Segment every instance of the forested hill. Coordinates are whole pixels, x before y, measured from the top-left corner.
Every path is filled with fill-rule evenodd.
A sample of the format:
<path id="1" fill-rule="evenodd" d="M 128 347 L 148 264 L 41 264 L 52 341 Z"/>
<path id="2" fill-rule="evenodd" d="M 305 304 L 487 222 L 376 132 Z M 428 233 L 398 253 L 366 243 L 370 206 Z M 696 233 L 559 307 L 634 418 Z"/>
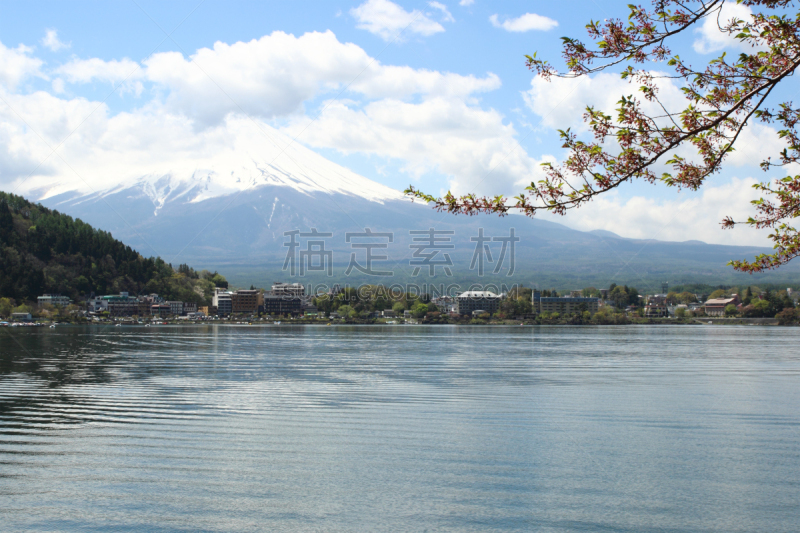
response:
<path id="1" fill-rule="evenodd" d="M 18 301 L 35 301 L 38 296 L 47 293 L 60 293 L 77 301 L 91 294 L 113 294 L 126 291 L 132 294 L 145 294 L 156 293 L 168 299 L 205 304 L 210 300 L 214 286 L 228 286 L 223 277 L 215 273 L 198 273 L 183 264 L 176 270 L 159 258 L 145 258 L 130 247 L 114 239 L 110 233 L 98 230 L 79 220 L 30 202 L 19 196 L 0 192 L 0 297 L 13 298 Z"/>

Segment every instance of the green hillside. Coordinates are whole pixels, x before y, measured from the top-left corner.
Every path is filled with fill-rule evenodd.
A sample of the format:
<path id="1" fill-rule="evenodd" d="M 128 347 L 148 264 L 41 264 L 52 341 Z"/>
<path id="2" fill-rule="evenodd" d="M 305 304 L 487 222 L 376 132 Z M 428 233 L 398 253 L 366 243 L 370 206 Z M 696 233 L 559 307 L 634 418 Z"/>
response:
<path id="1" fill-rule="evenodd" d="M 19 196 L 0 192 L 0 298 L 12 298 L 18 302 L 33 301 L 43 293 L 60 293 L 77 301 L 91 294 L 112 294 L 126 291 L 132 294 L 156 293 L 169 300 L 179 300 L 204 305 L 209 302 L 215 286 L 227 286 L 225 279 L 218 274 L 205 271 L 199 273 L 183 264 L 176 270 L 159 258 L 145 258 L 130 247 L 114 239 L 110 233 L 98 230 L 80 220 L 30 202 Z"/>

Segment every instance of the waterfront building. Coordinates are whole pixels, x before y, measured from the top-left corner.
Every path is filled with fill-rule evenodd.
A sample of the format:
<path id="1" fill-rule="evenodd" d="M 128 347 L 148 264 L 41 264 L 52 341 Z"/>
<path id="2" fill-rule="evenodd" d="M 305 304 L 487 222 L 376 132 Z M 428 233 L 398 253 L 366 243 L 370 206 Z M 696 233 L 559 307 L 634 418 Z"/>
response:
<path id="1" fill-rule="evenodd" d="M 264 313 L 272 315 L 297 314 L 301 314 L 303 307 L 303 301 L 300 297 L 277 296 L 268 293 L 263 296 L 263 309 Z"/>
<path id="2" fill-rule="evenodd" d="M 170 308 L 170 316 L 182 316 L 184 313 L 184 303 L 180 301 L 167 301 L 166 303 Z"/>
<path id="3" fill-rule="evenodd" d="M 32 316 L 30 313 L 24 312 L 18 312 L 16 313 L 12 313 L 12 321 L 24 322 L 28 322 L 32 320 Z"/>
<path id="4" fill-rule="evenodd" d="M 541 297 L 541 292 L 535 289 L 532 294 L 532 310 L 534 314 L 540 314 L 544 312 L 564 314 L 572 314 L 587 311 L 593 314 L 597 312 L 599 307 L 599 299 L 591 297 Z"/>
<path id="5" fill-rule="evenodd" d="M 305 287 L 299 283 L 292 283 L 274 282 L 269 293 L 271 296 L 282 296 L 292 298 L 303 298 L 306 296 L 305 291 Z"/>
<path id="6" fill-rule="evenodd" d="M 460 315 L 469 315 L 478 310 L 492 314 L 498 311 L 501 298 L 500 296 L 490 291 L 468 291 L 461 294 L 456 297 L 456 312 Z"/>
<path id="7" fill-rule="evenodd" d="M 705 314 L 709 316 L 717 316 L 719 317 L 724 316 L 724 310 L 727 305 L 733 305 L 737 306 L 741 303 L 737 294 L 730 298 L 720 298 L 707 300 L 703 306 Z"/>
<path id="8" fill-rule="evenodd" d="M 94 297 L 87 300 L 87 311 L 92 313 L 96 313 L 103 312 L 108 310 L 108 301 L 98 296 L 99 297 Z"/>
<path id="9" fill-rule="evenodd" d="M 169 304 L 165 303 L 159 304 L 153 304 L 151 307 L 151 312 L 152 316 L 156 317 L 165 318 L 171 315 L 172 308 Z"/>
<path id="10" fill-rule="evenodd" d="M 139 301 L 137 297 L 132 297 L 126 292 L 122 292 L 118 295 L 111 295 L 103 296 L 102 299 L 106 301 L 106 307 L 109 315 L 113 317 L 132 316 L 137 314 L 139 310 Z"/>
<path id="11" fill-rule="evenodd" d="M 445 295 L 444 296 L 438 297 L 431 299 L 431 303 L 435 305 L 438 310 L 443 313 L 448 313 L 455 312 L 456 308 L 455 298 Z"/>
<path id="12" fill-rule="evenodd" d="M 254 290 L 237 290 L 231 294 L 231 313 L 236 314 L 248 314 L 257 313 L 260 307 L 263 303 L 263 296 L 261 291 L 253 289 Z"/>
<path id="13" fill-rule="evenodd" d="M 649 318 L 650 317 L 666 317 L 669 315 L 668 308 L 665 303 L 652 303 L 654 304 L 649 304 L 644 307 L 644 316 Z"/>
<path id="14" fill-rule="evenodd" d="M 139 299 L 137 309 L 136 315 L 141 317 L 145 317 L 151 315 L 151 308 L 153 302 L 146 299 Z"/>
<path id="15" fill-rule="evenodd" d="M 217 308 L 217 316 L 229 316 L 232 312 L 232 302 L 231 295 L 232 293 L 220 288 L 215 288 L 215 292 L 212 298 L 212 305 Z"/>
<path id="16" fill-rule="evenodd" d="M 38 302 L 38 307 L 42 307 L 46 305 L 57 306 L 62 307 L 66 307 L 72 303 L 71 299 L 66 296 L 63 296 L 59 294 L 46 294 L 37 298 Z"/>

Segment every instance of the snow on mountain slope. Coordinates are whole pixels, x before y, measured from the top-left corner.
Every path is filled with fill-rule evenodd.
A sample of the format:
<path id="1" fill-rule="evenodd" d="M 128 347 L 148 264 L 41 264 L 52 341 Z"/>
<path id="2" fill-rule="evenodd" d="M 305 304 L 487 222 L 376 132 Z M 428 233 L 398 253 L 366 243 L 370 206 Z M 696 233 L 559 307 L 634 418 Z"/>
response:
<path id="1" fill-rule="evenodd" d="M 302 193 L 342 194 L 380 203 L 403 198 L 402 193 L 368 179 L 330 161 L 266 124 L 255 124 L 245 118 L 228 117 L 227 128 L 212 139 L 212 133 L 206 133 L 184 143 L 172 143 L 179 148 L 166 151 L 153 147 L 142 147 L 139 151 L 99 145 L 82 156 L 80 161 L 57 167 L 47 175 L 32 176 L 18 191 L 39 201 L 68 194 L 74 198 L 84 196 L 87 200 L 112 195 L 131 188 L 142 190 L 153 201 L 155 215 L 169 202 L 195 203 L 269 185 L 289 188 Z"/>

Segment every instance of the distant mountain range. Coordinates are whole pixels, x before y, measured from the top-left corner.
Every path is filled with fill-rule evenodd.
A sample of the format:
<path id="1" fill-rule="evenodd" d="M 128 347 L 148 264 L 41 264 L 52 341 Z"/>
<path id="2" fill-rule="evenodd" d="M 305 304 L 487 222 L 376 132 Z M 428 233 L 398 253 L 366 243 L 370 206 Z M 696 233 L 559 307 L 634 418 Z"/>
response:
<path id="1" fill-rule="evenodd" d="M 188 263 L 200 268 L 220 269 L 234 285 L 265 284 L 277 279 L 301 279 L 282 270 L 291 240 L 284 233 L 296 230 L 307 233 L 313 228 L 333 235 L 321 239 L 332 253 L 332 271 L 335 282 L 387 282 L 414 280 L 414 237 L 408 232 L 432 229 L 453 232 L 449 237 L 453 248 L 439 251 L 437 261 L 449 253 L 452 277 L 437 268 L 437 282 L 478 280 L 477 269 L 469 270 L 480 228 L 487 237 L 508 236 L 512 226 L 516 232 L 515 273 L 507 279 L 508 259 L 498 276 L 491 273 L 500 253 L 502 242 L 488 241 L 493 263 L 484 257 L 489 272 L 482 278 L 561 287 L 606 286 L 612 282 L 633 284 L 640 288 L 660 287 L 661 282 L 746 283 L 765 282 L 788 283 L 796 278 L 800 265 L 791 265 L 775 273 L 753 276 L 736 274 L 726 264 L 728 260 L 751 257 L 765 249 L 747 246 L 710 245 L 698 241 L 672 242 L 627 239 L 606 231 L 579 232 L 556 223 L 517 216 L 500 217 L 459 217 L 435 212 L 428 207 L 405 199 L 401 193 L 372 181 L 334 163 L 272 130 L 276 143 L 260 154 L 231 152 L 205 162 L 202 168 L 167 169 L 134 179 L 110 177 L 103 189 L 87 193 L 62 183 L 26 192 L 29 197 L 105 230 L 143 254 L 160 256 L 173 264 Z M 365 231 L 393 233 L 392 243 L 382 240 L 389 248 L 373 250 L 374 255 L 387 255 L 390 260 L 373 263 L 374 268 L 394 271 L 394 280 L 374 278 L 354 270 L 348 278 L 344 274 L 353 252 L 362 265 L 366 250 L 352 248 L 353 243 L 366 241 L 353 236 L 348 244 L 345 234 Z M 327 279 L 316 271 L 306 275 L 309 280 Z M 297 237 L 301 250 L 307 249 L 309 239 Z M 417 251 L 419 263 L 430 250 Z M 425 267 L 415 279 L 428 278 Z"/>

